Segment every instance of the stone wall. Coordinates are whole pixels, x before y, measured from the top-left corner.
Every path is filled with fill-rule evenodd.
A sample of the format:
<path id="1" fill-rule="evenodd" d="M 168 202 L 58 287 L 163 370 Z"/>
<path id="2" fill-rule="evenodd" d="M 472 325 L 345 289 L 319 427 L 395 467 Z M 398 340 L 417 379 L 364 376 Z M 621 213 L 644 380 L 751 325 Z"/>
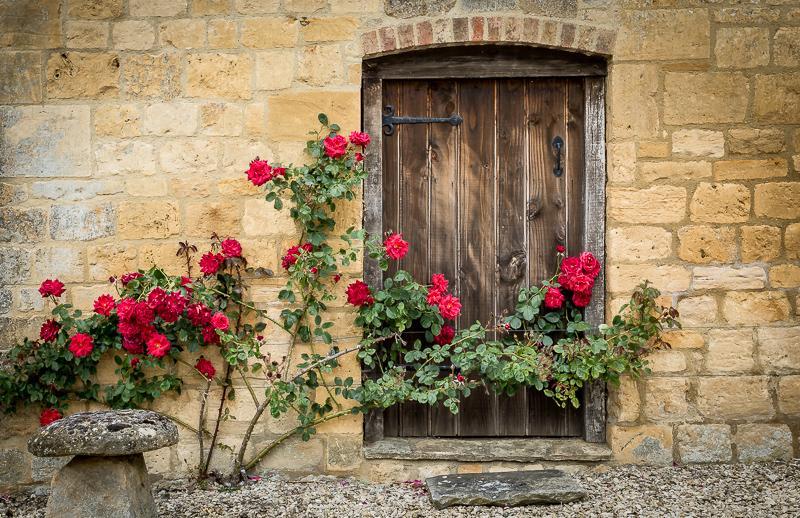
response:
<path id="1" fill-rule="evenodd" d="M 607 94 L 608 226 L 606 261 L 610 312 L 643 276 L 652 280 L 681 311 L 685 329 L 669 335 L 673 348 L 653 356 L 653 374 L 640 381 L 626 380 L 610 399 L 609 438 L 616 461 L 653 463 L 750 461 L 792 457 L 800 452 L 800 325 L 797 314 L 800 265 L 800 1 L 765 0 L 744 4 L 734 0 L 11 0 L 0 7 L 0 348 L 37 329 L 46 308 L 35 289 L 42 278 L 56 276 L 68 283 L 68 300 L 82 309 L 108 288 L 107 277 L 156 262 L 181 272 L 174 253 L 178 239 L 206 243 L 210 232 L 240 236 L 252 263 L 279 272 L 279 254 L 298 238 L 288 218 L 266 206 L 243 178 L 244 164 L 255 155 L 286 162 L 300 160 L 306 130 L 323 110 L 348 130 L 360 122 L 360 71 L 363 56 L 405 48 L 470 41 L 544 45 L 607 55 L 610 63 Z M 360 456 L 362 420 L 350 418 L 325 424 L 310 442 L 288 441 L 261 465 L 296 472 L 354 473 L 374 479 L 410 478 L 436 472 L 509 469 L 502 465 L 435 462 L 367 462 Z M 1 421 L 0 486 L 45 480 L 53 465 L 28 456 L 23 444 L 36 419 L 30 414 Z M 178 446 L 149 456 L 152 472 L 178 474 L 196 463 L 192 436 Z M 192 419 L 197 411 L 196 386 L 161 407 Z M 277 307 L 278 278 L 257 284 L 252 294 L 260 305 Z M 255 434 L 256 446 L 287 430 L 288 423 L 267 421 Z M 360 203 L 353 203 L 340 215 L 344 224 L 361 222 Z M 225 421 L 223 442 L 234 443 L 244 423 Z M 341 304 L 339 334 L 353 334 Z M 344 369 L 357 375 L 358 366 L 351 361 Z"/>

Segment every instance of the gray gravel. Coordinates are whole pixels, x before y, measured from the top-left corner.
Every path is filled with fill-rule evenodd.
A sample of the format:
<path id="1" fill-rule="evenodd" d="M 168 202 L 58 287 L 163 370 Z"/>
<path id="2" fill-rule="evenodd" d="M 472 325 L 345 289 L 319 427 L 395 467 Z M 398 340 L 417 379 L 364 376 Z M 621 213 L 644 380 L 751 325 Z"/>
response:
<path id="1" fill-rule="evenodd" d="M 185 481 L 163 481 L 156 484 L 154 490 L 161 517 L 322 517 L 329 518 L 372 517 L 489 517 L 664 516 L 720 516 L 731 517 L 800 516 L 800 458 L 788 463 L 780 462 L 767 464 L 672 467 L 661 468 L 624 466 L 611 468 L 604 472 L 591 472 L 575 475 L 592 496 L 583 502 L 568 505 L 513 508 L 453 508 L 438 512 L 430 505 L 426 492 L 418 483 L 402 483 L 389 485 L 367 484 L 355 480 L 318 476 L 291 482 L 276 475 L 234 490 L 214 485 L 202 488 Z M 0 516 L 43 517 L 46 496 L 28 493 L 2 497 L 0 501 Z"/>

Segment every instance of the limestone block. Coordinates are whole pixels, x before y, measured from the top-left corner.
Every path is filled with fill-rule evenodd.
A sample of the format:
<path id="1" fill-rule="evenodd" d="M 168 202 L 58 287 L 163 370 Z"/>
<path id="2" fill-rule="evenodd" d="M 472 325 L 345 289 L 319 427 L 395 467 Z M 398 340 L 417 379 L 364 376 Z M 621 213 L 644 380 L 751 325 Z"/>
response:
<path id="1" fill-rule="evenodd" d="M 151 48 L 155 42 L 155 31 L 151 22 L 142 20 L 127 20 L 114 23 L 112 27 L 112 43 L 114 48 L 122 50 L 146 50 Z"/>
<path id="2" fill-rule="evenodd" d="M 672 234 L 663 228 L 650 226 L 631 226 L 611 229 L 608 234 L 608 244 L 607 249 L 608 259 L 617 262 L 643 262 L 666 258 L 671 254 Z"/>
<path id="3" fill-rule="evenodd" d="M 45 233 L 45 225 L 46 213 L 41 209 L 18 209 L 10 207 L 0 209 L 0 242 L 8 242 L 29 243 L 37 240 Z"/>
<path id="4" fill-rule="evenodd" d="M 135 248 L 131 246 L 123 244 L 106 244 L 102 246 L 95 246 L 87 248 L 87 259 L 89 275 L 91 279 L 100 281 L 108 279 L 113 276 L 119 276 L 130 271 L 134 271 L 137 267 L 137 252 Z"/>
<path id="5" fill-rule="evenodd" d="M 672 448 L 673 444 L 672 427 L 667 425 L 645 425 L 625 427 L 617 426 L 609 426 L 610 441 L 614 456 L 619 462 L 637 464 L 661 464 L 668 465 L 673 462 Z"/>
<path id="6" fill-rule="evenodd" d="M 745 6 L 747 7 L 733 7 L 720 9 L 714 13 L 714 20 L 723 23 L 744 23 L 755 24 L 775 22 L 781 17 L 780 10 L 775 8 L 768 8 Z"/>
<path id="7" fill-rule="evenodd" d="M 717 320 L 718 306 L 715 298 L 708 295 L 685 298 L 681 299 L 677 304 L 677 308 L 680 314 L 681 324 L 687 327 L 702 326 L 715 322 Z"/>
<path id="8" fill-rule="evenodd" d="M 301 28 L 301 32 L 304 40 L 308 42 L 347 41 L 351 41 L 354 37 L 359 24 L 358 19 L 353 17 L 338 17 L 334 18 L 313 18 L 309 20 L 309 23 Z"/>
<path id="9" fill-rule="evenodd" d="M 131 174 L 134 173 L 148 175 L 155 173 L 155 161 L 153 145 L 145 141 L 126 139 L 111 139 L 101 141 L 96 144 L 95 157 L 98 174 L 103 175 Z"/>
<path id="10" fill-rule="evenodd" d="M 706 157 L 719 158 L 723 156 L 724 152 L 724 138 L 722 132 L 717 131 L 689 129 L 687 130 L 678 130 L 672 133 L 672 151 L 674 154 L 692 157 Z"/>
<path id="11" fill-rule="evenodd" d="M 131 16 L 138 17 L 162 17 L 175 16 L 186 12 L 187 6 L 187 0 L 129 0 L 129 8 Z"/>
<path id="12" fill-rule="evenodd" d="M 177 173 L 190 173 L 194 174 L 216 170 L 219 157 L 218 147 L 215 142 L 195 138 L 193 139 L 180 139 L 172 140 L 164 144 L 159 153 L 159 163 L 163 171 Z"/>
<path id="13" fill-rule="evenodd" d="M 275 140 L 292 140 L 299 142 L 306 141 L 308 128 L 317 124 L 317 114 L 326 112 L 330 121 L 339 124 L 343 131 L 347 132 L 360 127 L 360 94 L 356 91 L 309 91 L 303 92 L 280 94 L 268 98 L 267 133 Z"/>
<path id="14" fill-rule="evenodd" d="M 620 383 L 619 387 L 609 386 L 609 408 L 610 414 L 615 418 L 617 422 L 632 422 L 638 420 L 641 412 L 641 399 L 639 394 L 637 381 L 626 376 L 620 379 Z"/>
<path id="15" fill-rule="evenodd" d="M 187 235 L 209 237 L 215 232 L 224 237 L 233 237 L 239 235 L 241 223 L 241 206 L 239 202 L 227 201 L 214 202 L 205 201 L 201 202 L 194 202 L 186 205 L 185 210 L 186 215 Z"/>
<path id="16" fill-rule="evenodd" d="M 784 264 L 782 265 L 774 266 L 769 270 L 770 285 L 775 288 L 795 288 L 800 287 L 800 266 L 793 264 Z"/>
<path id="17" fill-rule="evenodd" d="M 613 137 L 618 138 L 635 137 L 639 138 L 656 136 L 659 128 L 658 106 L 656 100 L 658 89 L 658 67 L 654 65 L 624 64 L 613 65 L 610 71 L 611 84 L 609 95 L 611 110 L 610 130 Z"/>
<path id="18" fill-rule="evenodd" d="M 738 451 L 740 462 L 762 462 L 778 460 L 786 461 L 792 459 L 792 434 L 788 426 L 784 424 L 748 424 L 738 425 L 734 438 Z"/>
<path id="19" fill-rule="evenodd" d="M 626 11 L 622 13 L 622 27 L 618 36 L 615 51 L 615 59 L 628 60 L 646 60 L 705 59 L 709 57 L 710 47 L 709 11 L 702 9 L 652 9 L 639 11 Z"/>
<path id="20" fill-rule="evenodd" d="M 180 54 L 167 52 L 156 54 L 131 54 L 123 56 L 122 61 L 124 89 L 126 96 L 133 99 L 157 98 L 162 101 L 171 99 L 180 94 L 181 75 Z"/>
<path id="21" fill-rule="evenodd" d="M 762 128 L 740 128 L 738 129 L 732 129 L 727 132 L 727 142 L 730 153 L 744 155 L 756 155 L 774 153 L 779 153 L 785 150 L 785 137 L 783 129 Z"/>
<path id="22" fill-rule="evenodd" d="M 694 193 L 690 205 L 691 220 L 715 223 L 725 223 L 744 222 L 749 219 L 750 209 L 750 191 L 747 187 L 737 184 L 709 183 L 700 183 Z"/>
<path id="23" fill-rule="evenodd" d="M 162 46 L 170 45 L 176 48 L 189 49 L 205 47 L 206 37 L 206 24 L 205 20 L 199 19 L 177 19 L 161 23 L 159 27 L 159 40 Z"/>
<path id="24" fill-rule="evenodd" d="M 178 203 L 159 200 L 151 201 L 136 201 L 124 202 L 119 205 L 119 238 L 126 239 L 161 238 L 177 234 L 180 230 Z"/>
<path id="25" fill-rule="evenodd" d="M 108 47 L 109 29 L 109 23 L 101 21 L 69 21 L 65 23 L 65 35 L 67 48 L 90 49 L 102 49 Z"/>
<path id="26" fill-rule="evenodd" d="M 37 277 L 42 279 L 47 278 L 57 278 L 62 281 L 66 282 L 81 281 L 84 279 L 84 267 L 85 263 L 82 250 L 77 248 L 59 247 L 49 247 L 37 250 L 33 267 Z"/>
<path id="27" fill-rule="evenodd" d="M 68 0 L 67 15 L 72 18 L 91 19 L 95 20 L 100 19 L 107 19 L 119 17 L 123 12 L 123 0 Z"/>
<path id="28" fill-rule="evenodd" d="M 245 54 L 217 53 L 200 53 L 188 56 L 186 74 L 186 94 L 190 97 L 245 99 L 251 98 L 251 80 L 253 69 L 252 56 Z"/>
<path id="29" fill-rule="evenodd" d="M 686 357 L 680 351 L 664 350 L 660 350 L 649 354 L 647 358 L 651 369 L 655 373 L 673 373 L 685 371 L 687 367 Z"/>
<path id="30" fill-rule="evenodd" d="M 757 330 L 759 358 L 765 372 L 775 373 L 800 370 L 800 327 L 762 327 Z"/>
<path id="31" fill-rule="evenodd" d="M 719 424 L 712 424 L 708 425 L 678 425 L 676 438 L 681 461 L 685 463 L 708 463 L 729 462 L 732 456 L 731 439 L 731 430 L 729 425 Z"/>
<path id="32" fill-rule="evenodd" d="M 100 196 L 119 193 L 123 191 L 123 185 L 119 180 L 89 180 L 85 181 L 67 180 L 53 180 L 41 182 L 35 182 L 30 185 L 30 190 L 33 197 L 63 201 L 77 201 L 90 199 Z"/>
<path id="33" fill-rule="evenodd" d="M 50 208 L 50 235 L 52 239 L 63 241 L 87 241 L 114 235 L 116 228 L 116 213 L 110 202 L 96 205 L 55 205 Z"/>
<path id="34" fill-rule="evenodd" d="M 705 366 L 706 370 L 713 373 L 744 372 L 752 370 L 755 366 L 754 355 L 755 346 L 752 329 L 711 329 L 708 334 L 708 349 Z"/>
<path id="35" fill-rule="evenodd" d="M 759 184 L 755 186 L 754 197 L 754 211 L 757 216 L 781 219 L 796 219 L 800 218 L 800 182 L 775 182 L 771 183 Z"/>
<path id="36" fill-rule="evenodd" d="M 680 244 L 678 252 L 679 257 L 686 261 L 703 264 L 713 262 L 732 262 L 736 254 L 735 229 L 730 227 L 691 226 L 679 228 L 678 233 Z"/>
<path id="37" fill-rule="evenodd" d="M 732 28 L 719 28 L 716 32 L 716 42 L 714 52 L 717 66 L 721 68 L 750 68 L 769 65 L 769 29 L 765 27 L 734 27 Z"/>
<path id="38" fill-rule="evenodd" d="M 268 203 L 262 199 L 249 199 L 244 202 L 244 215 L 242 221 L 242 227 L 244 231 L 244 235 L 250 237 L 284 235 L 293 231 L 295 224 L 287 209 L 276 210 L 272 203 Z"/>
<path id="39" fill-rule="evenodd" d="M 645 280 L 649 280 L 657 289 L 668 292 L 686 291 L 689 287 L 691 277 L 688 269 L 675 265 L 656 265 L 642 264 L 640 265 L 615 265 L 607 269 L 608 273 L 608 290 L 613 293 L 623 293 L 631 291 Z"/>
<path id="40" fill-rule="evenodd" d="M 243 14 L 260 14 L 275 13 L 280 10 L 280 0 L 235 0 L 235 6 L 236 12 Z"/>
<path id="41" fill-rule="evenodd" d="M 800 258 L 800 223 L 793 223 L 786 227 L 784 239 L 784 245 L 786 249 L 786 254 L 787 258 L 792 259 Z"/>
<path id="42" fill-rule="evenodd" d="M 194 16 L 201 16 L 227 14 L 231 11 L 231 0 L 192 0 L 191 5 L 191 11 Z"/>
<path id="43" fill-rule="evenodd" d="M 800 376 L 796 375 L 792 376 L 784 376 L 778 379 L 778 404 L 780 412 L 789 416 L 795 417 L 800 416 Z"/>
<path id="44" fill-rule="evenodd" d="M 790 67 L 796 67 L 800 66 L 800 27 L 782 27 L 777 30 L 773 37 L 773 41 L 774 63 L 779 66 Z"/>
<path id="45" fill-rule="evenodd" d="M 62 32 L 61 27 L 62 2 L 58 0 L 39 0 L 34 2 L 4 2 L 0 7 L 0 48 L 31 48 L 44 49 L 61 47 Z"/>
<path id="46" fill-rule="evenodd" d="M 120 61 L 117 53 L 69 51 L 51 54 L 46 63 L 46 93 L 48 98 L 55 99 L 107 99 L 117 97 L 119 93 L 120 71 Z"/>
<path id="47" fill-rule="evenodd" d="M 696 382 L 697 395 L 696 400 L 697 407 L 703 416 L 710 419 L 721 419 L 726 420 L 743 419 L 752 420 L 762 418 L 770 418 L 775 414 L 768 388 L 768 379 L 764 377 L 752 376 L 724 376 L 722 377 L 700 377 Z"/>
<path id="48" fill-rule="evenodd" d="M 100 137 L 104 136 L 119 137 L 133 137 L 141 134 L 141 119 L 138 107 L 132 104 L 106 104 L 95 107 L 94 118 L 94 122 L 95 134 Z"/>
<path id="49" fill-rule="evenodd" d="M 755 80 L 755 91 L 753 112 L 757 121 L 766 123 L 770 122 L 777 123 L 795 124 L 800 122 L 800 73 L 792 74 L 774 74 L 756 75 Z"/>
<path id="50" fill-rule="evenodd" d="M 290 87 L 294 79 L 295 73 L 295 52 L 292 50 L 274 50 L 270 51 L 257 52 L 256 57 L 255 88 L 258 90 L 275 90 L 284 89 Z"/>
<path id="51" fill-rule="evenodd" d="M 322 86 L 341 83 L 343 79 L 343 66 L 341 53 L 337 44 L 329 45 L 315 45 L 305 47 L 300 55 L 298 63 L 297 79 L 301 82 L 313 86 Z"/>
<path id="52" fill-rule="evenodd" d="M 91 168 L 89 106 L 59 105 L 57 106 L 25 106 L 0 108 L 0 146 L 4 151 L 0 155 L 0 176 L 7 177 L 36 176 L 44 177 L 63 176 L 91 176 Z"/>
<path id="53" fill-rule="evenodd" d="M 696 289 L 726 289 L 730 290 L 747 289 L 757 289 L 765 287 L 766 283 L 766 274 L 763 268 L 758 266 L 740 267 L 733 267 L 724 266 L 720 267 L 695 267 L 693 270 L 693 287 Z"/>
<path id="54" fill-rule="evenodd" d="M 789 304 L 785 294 L 779 291 L 764 291 L 762 292 L 729 292 L 724 299 L 723 308 L 723 315 L 728 323 L 743 325 L 752 325 L 785 320 L 789 314 Z"/>
<path id="55" fill-rule="evenodd" d="M 668 124 L 722 123 L 743 121 L 747 111 L 749 91 L 748 80 L 744 75 L 737 73 L 706 73 L 684 72 L 668 72 L 665 77 L 664 96 L 664 122 Z"/>
<path id="56" fill-rule="evenodd" d="M 757 225 L 753 226 L 741 226 L 741 258 L 743 262 L 765 261 L 769 261 L 779 256 L 781 251 L 781 228 L 765 225 Z"/>
<path id="57" fill-rule="evenodd" d="M 5 52 L 0 55 L 0 70 L 4 70 L 0 77 L 0 102 L 5 103 L 41 102 L 43 98 L 43 93 L 41 75 L 41 58 L 37 52 Z"/>
<path id="58" fill-rule="evenodd" d="M 241 134 L 243 126 L 243 107 L 230 103 L 208 103 L 200 106 L 200 125 L 201 133 L 208 135 L 219 136 L 237 136 Z"/>
<path id="59" fill-rule="evenodd" d="M 614 183 L 629 183 L 634 181 L 637 161 L 636 158 L 636 142 L 616 142 L 607 144 L 609 182 Z"/>
<path id="60" fill-rule="evenodd" d="M 150 105 L 145 108 L 144 117 L 144 125 L 145 133 L 154 135 L 177 136 L 188 136 L 195 133 L 198 125 L 198 105 L 196 104 L 182 102 L 176 103 L 155 103 Z"/>
<path id="61" fill-rule="evenodd" d="M 27 453 L 15 448 L 10 448 L 6 449 L 0 449 L 0 487 L 14 487 L 27 482 L 31 482 L 31 463 L 30 458 Z"/>
<path id="62" fill-rule="evenodd" d="M 715 179 L 720 181 L 738 179 L 757 179 L 788 176 L 788 165 L 785 159 L 779 158 L 774 159 L 760 160 L 731 160 L 714 162 L 714 175 Z"/>
<path id="63" fill-rule="evenodd" d="M 231 20 L 222 20 L 216 19 L 208 21 L 208 30 L 207 39 L 209 48 L 218 48 L 222 49 L 233 48 L 236 46 L 236 23 Z"/>
<path id="64" fill-rule="evenodd" d="M 626 223 L 651 223 L 660 224 L 680 222 L 685 218 L 687 197 L 686 189 L 682 187 L 662 185 L 643 189 L 621 188 L 608 188 L 608 213 L 611 218 Z"/>
<path id="65" fill-rule="evenodd" d="M 299 23 L 295 20 L 290 18 L 281 18 L 261 17 L 259 18 L 250 18 L 242 20 L 240 30 L 240 42 L 245 47 L 258 49 L 295 47 L 297 40 Z"/>
<path id="66" fill-rule="evenodd" d="M 662 333 L 662 339 L 670 345 L 672 349 L 699 349 L 704 347 L 705 342 L 703 335 L 699 332 L 686 330 L 672 330 Z"/>

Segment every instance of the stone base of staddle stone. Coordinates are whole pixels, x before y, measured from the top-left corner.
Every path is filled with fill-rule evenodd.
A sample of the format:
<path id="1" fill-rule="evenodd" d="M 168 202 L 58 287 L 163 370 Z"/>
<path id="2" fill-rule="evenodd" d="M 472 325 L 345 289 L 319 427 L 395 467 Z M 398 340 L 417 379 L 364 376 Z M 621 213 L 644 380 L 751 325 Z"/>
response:
<path id="1" fill-rule="evenodd" d="M 153 518 L 157 516 L 156 509 L 150 486 L 145 462 L 142 453 L 125 456 L 103 457 L 76 456 L 53 477 L 46 513 L 46 518 L 87 518 L 91 517 L 132 518 Z"/>

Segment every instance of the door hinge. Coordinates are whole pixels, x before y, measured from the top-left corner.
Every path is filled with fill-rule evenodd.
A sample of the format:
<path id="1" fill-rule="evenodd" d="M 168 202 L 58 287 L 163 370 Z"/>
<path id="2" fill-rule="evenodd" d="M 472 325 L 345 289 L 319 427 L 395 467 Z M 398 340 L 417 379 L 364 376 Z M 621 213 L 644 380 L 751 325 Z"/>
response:
<path id="1" fill-rule="evenodd" d="M 418 124 L 441 123 L 448 123 L 454 126 L 458 126 L 463 122 L 463 118 L 459 114 L 454 114 L 449 117 L 427 117 L 405 116 L 395 116 L 395 109 L 393 105 L 386 105 L 383 109 L 383 114 L 382 121 L 383 131 L 385 135 L 393 135 L 395 124 Z"/>

